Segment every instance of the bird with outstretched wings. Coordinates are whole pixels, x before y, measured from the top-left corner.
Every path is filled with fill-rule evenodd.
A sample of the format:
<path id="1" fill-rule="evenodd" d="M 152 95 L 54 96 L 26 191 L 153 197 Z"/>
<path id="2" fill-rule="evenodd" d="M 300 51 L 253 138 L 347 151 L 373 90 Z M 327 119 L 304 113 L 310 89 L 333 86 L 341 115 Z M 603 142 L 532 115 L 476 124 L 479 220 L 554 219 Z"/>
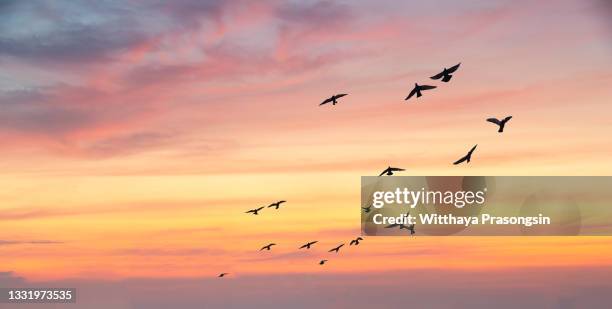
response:
<path id="1" fill-rule="evenodd" d="M 465 162 L 469 163 L 471 159 L 471 157 L 473 153 L 477 146 L 478 145 L 474 145 L 467 154 L 458 160 L 453 163 L 455 165 Z"/>

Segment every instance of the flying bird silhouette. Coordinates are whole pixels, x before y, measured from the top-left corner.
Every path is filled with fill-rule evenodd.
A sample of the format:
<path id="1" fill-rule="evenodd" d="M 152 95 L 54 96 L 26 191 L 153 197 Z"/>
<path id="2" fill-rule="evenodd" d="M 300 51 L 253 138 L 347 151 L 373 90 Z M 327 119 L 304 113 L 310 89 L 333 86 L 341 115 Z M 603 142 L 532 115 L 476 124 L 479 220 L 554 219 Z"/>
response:
<path id="1" fill-rule="evenodd" d="M 416 94 L 417 98 L 422 96 L 421 91 L 429 90 L 432 89 L 436 88 L 436 86 L 424 85 L 419 85 L 416 83 L 415 82 L 415 86 L 409 94 L 405 99 L 406 100 L 410 99 L 410 98 Z"/>
<path id="2" fill-rule="evenodd" d="M 284 200 L 280 200 L 282 201 L 279 201 L 275 203 L 273 203 L 266 207 L 269 207 L 267 208 L 274 207 L 276 208 L 274 209 L 279 209 L 280 205 L 281 204 L 287 202 Z"/>
<path id="3" fill-rule="evenodd" d="M 399 227 L 400 231 L 402 229 L 409 229 L 409 227 L 403 224 L 393 224 L 385 226 L 385 228 L 392 228 Z M 406 217 L 408 217 L 410 213 L 410 211 L 409 210 L 406 214 Z"/>
<path id="4" fill-rule="evenodd" d="M 459 164 L 465 161 L 467 161 L 467 163 L 469 163 L 471 159 L 472 154 L 476 148 L 477 146 L 477 144 L 476 143 L 466 155 L 453 163 L 455 165 Z"/>
<path id="5" fill-rule="evenodd" d="M 329 260 L 324 259 L 320 261 L 319 264 L 320 265 L 324 265 L 326 261 L 327 262 Z"/>
<path id="6" fill-rule="evenodd" d="M 441 82 L 447 82 L 451 80 L 452 76 L 451 74 L 455 72 L 459 67 L 461 63 L 458 64 L 447 69 L 448 68 L 444 68 L 443 71 L 431 77 L 430 78 L 434 80 L 438 80 L 438 79 L 442 78 Z"/>
<path id="7" fill-rule="evenodd" d="M 258 215 L 258 212 L 264 208 L 263 206 L 255 209 L 253 209 L 249 210 L 244 213 L 253 213 L 253 215 Z"/>
<path id="8" fill-rule="evenodd" d="M 218 275 L 219 278 L 224 277 L 230 274 L 228 273 L 222 273 Z"/>
<path id="9" fill-rule="evenodd" d="M 415 224 L 410 224 L 412 225 L 408 226 L 408 228 L 410 231 L 411 236 L 415 234 L 415 228 L 414 230 Z"/>
<path id="10" fill-rule="evenodd" d="M 371 210 L 372 205 L 371 205 L 367 207 L 362 207 L 362 209 L 363 209 L 365 213 L 369 213 Z"/>
<path id="11" fill-rule="evenodd" d="M 405 171 L 405 169 L 393 167 L 389 167 L 379 174 L 379 177 L 383 175 L 393 176 L 393 172 L 401 171 Z"/>
<path id="12" fill-rule="evenodd" d="M 319 241 L 313 241 L 309 242 L 303 245 L 298 249 L 300 249 L 304 248 L 309 249 L 311 248 L 311 244 L 312 245 L 318 242 Z"/>
<path id="13" fill-rule="evenodd" d="M 344 246 L 345 245 L 344 243 L 328 251 L 329 252 L 334 252 L 334 250 L 337 254 L 339 252 L 340 248 Z"/>
<path id="14" fill-rule="evenodd" d="M 359 245 L 359 241 L 363 240 L 363 238 L 359 237 L 355 238 L 357 239 L 351 240 L 350 245 L 350 246 L 355 245 Z"/>
<path id="15" fill-rule="evenodd" d="M 331 96 L 331 97 L 324 100 L 319 106 L 326 104 L 331 102 L 333 104 L 331 105 L 335 105 L 339 102 L 336 100 L 342 97 L 348 95 L 346 94 L 338 94 Z"/>
<path id="16" fill-rule="evenodd" d="M 262 247 L 259 251 L 261 251 L 265 249 L 269 251 L 270 251 L 272 246 L 276 245 L 275 243 L 271 243 L 267 245 Z"/>
<path id="17" fill-rule="evenodd" d="M 409 233 L 412 235 L 416 234 L 415 233 L 414 226 L 416 225 L 412 224 L 408 226 L 403 224 L 392 224 L 384 227 L 387 228 L 392 228 L 399 227 L 400 230 L 405 229 L 406 229 L 411 232 Z"/>
<path id="18" fill-rule="evenodd" d="M 501 120 L 499 120 L 495 118 L 488 118 L 487 121 L 495 124 L 499 126 L 499 128 L 498 132 L 501 133 L 502 133 L 506 124 L 512 117 L 513 116 L 508 116 Z"/>
<path id="19" fill-rule="evenodd" d="M 385 228 L 392 228 L 399 227 L 400 231 L 402 229 L 409 229 L 409 226 L 402 224 L 393 224 L 385 226 Z"/>

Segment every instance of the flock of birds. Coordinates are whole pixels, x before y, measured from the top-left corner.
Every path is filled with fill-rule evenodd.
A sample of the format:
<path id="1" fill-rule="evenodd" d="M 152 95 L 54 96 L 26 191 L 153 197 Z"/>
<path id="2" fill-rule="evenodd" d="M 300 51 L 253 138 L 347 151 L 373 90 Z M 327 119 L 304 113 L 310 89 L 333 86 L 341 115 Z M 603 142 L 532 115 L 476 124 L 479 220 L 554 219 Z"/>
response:
<path id="1" fill-rule="evenodd" d="M 453 75 L 460 67 L 461 63 L 459 63 L 449 68 L 445 68 L 439 73 L 430 77 L 433 80 L 440 80 L 446 83 L 452 79 Z M 416 99 L 422 96 L 422 91 L 431 90 L 437 88 L 437 86 L 429 85 L 420 85 L 416 82 L 414 87 L 405 99 L 408 100 L 416 95 Z M 512 116 L 508 116 L 502 119 L 491 118 L 486 119 L 486 121 L 497 125 L 499 134 L 503 132 L 507 122 L 512 118 Z M 472 155 L 478 145 L 474 145 L 468 152 L 467 154 L 456 161 L 452 163 L 455 165 L 465 162 L 470 163 Z M 336 94 L 324 100 L 319 106 L 331 103 L 335 106 L 338 102 L 338 99 L 349 94 Z M 385 175 L 392 176 L 393 172 L 404 171 L 404 169 L 389 166 L 389 167 L 382 172 L 379 176 Z"/>
<path id="2" fill-rule="evenodd" d="M 445 83 L 449 82 L 452 78 L 454 73 L 460 68 L 460 63 L 449 68 L 445 68 L 439 73 L 430 77 L 433 80 L 440 80 Z M 437 86 L 429 85 L 420 85 L 416 82 L 414 87 L 405 99 L 408 100 L 414 97 L 418 98 L 422 96 L 423 91 L 431 90 L 437 88 Z M 485 121 L 498 125 L 498 133 L 502 133 L 507 123 L 513 116 L 508 116 L 502 119 L 490 118 Z M 273 208 L 278 210 L 282 204 L 287 201 L 282 200 L 269 205 L 249 210 L 244 213 L 256 215 L 265 208 Z M 460 164 L 464 162 L 469 163 L 475 150 L 478 145 L 476 143 L 467 153 L 452 164 L 456 165 Z M 330 103 L 333 105 L 339 104 L 337 100 L 349 94 L 344 93 L 332 95 L 319 104 L 319 106 Z M 399 224 L 393 224 L 384 227 L 387 228 L 396 228 L 409 230 L 410 235 L 415 235 L 415 229 L 414 224 L 409 225 Z M 406 171 L 402 168 L 389 166 L 377 176 L 392 176 L 396 172 Z M 319 241 L 309 241 L 297 249 L 310 249 Z M 269 251 L 272 250 L 272 247 L 278 245 L 275 243 L 270 243 L 258 249 L 261 251 L 265 250 Z M 350 241 L 349 246 L 357 246 L 364 238 L 358 237 Z M 345 242 L 327 251 L 338 253 L 345 244 Z M 365 213 L 370 213 L 372 205 L 367 207 L 361 207 Z M 318 265 L 323 265 L 329 260 L 325 259 L 321 259 Z M 226 277 L 230 273 L 221 273 L 217 277 Z"/>
<path id="3" fill-rule="evenodd" d="M 259 212 L 266 208 L 270 208 L 279 209 L 281 204 L 286 203 L 285 199 L 277 202 L 269 204 L 268 206 L 263 206 L 253 209 L 251 209 L 245 212 L 246 214 L 259 215 Z M 307 250 L 313 248 L 311 247 L 319 242 L 316 240 L 314 241 L 309 241 L 298 248 L 298 250 L 305 249 Z M 271 251 L 273 246 L 277 246 L 277 243 L 268 243 L 260 248 L 259 251 Z M 362 237 L 358 237 L 349 241 L 349 246 L 358 246 L 363 239 Z M 341 243 L 341 244 L 328 250 L 329 253 L 333 252 L 335 253 L 339 253 L 340 249 L 345 246 L 345 243 Z M 320 265 L 324 265 L 329 259 L 322 259 L 317 263 Z M 218 277 L 225 277 L 230 274 L 225 272 L 219 274 Z"/>

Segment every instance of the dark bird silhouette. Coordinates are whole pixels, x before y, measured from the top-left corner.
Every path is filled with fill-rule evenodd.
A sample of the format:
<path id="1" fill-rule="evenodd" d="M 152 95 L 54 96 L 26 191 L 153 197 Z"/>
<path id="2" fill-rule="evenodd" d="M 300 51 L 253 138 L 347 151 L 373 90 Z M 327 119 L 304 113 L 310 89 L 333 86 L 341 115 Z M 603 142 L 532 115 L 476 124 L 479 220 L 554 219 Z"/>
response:
<path id="1" fill-rule="evenodd" d="M 371 205 L 367 207 L 362 207 L 362 209 L 363 209 L 365 213 L 369 213 L 371 210 L 372 205 Z"/>
<path id="2" fill-rule="evenodd" d="M 339 102 L 336 100 L 342 97 L 348 95 L 346 94 L 338 94 L 331 96 L 331 97 L 324 100 L 319 106 L 326 104 L 331 102 L 333 104 L 331 105 L 335 105 Z"/>
<path id="3" fill-rule="evenodd" d="M 340 248 L 344 246 L 346 244 L 342 244 L 328 251 L 329 252 L 334 252 L 334 250 L 337 254 L 339 252 Z"/>
<path id="4" fill-rule="evenodd" d="M 267 208 L 274 207 L 276 208 L 274 209 L 279 209 L 280 205 L 281 204 L 287 202 L 284 200 L 280 201 L 279 201 L 275 203 L 273 203 L 266 207 L 269 207 Z"/>
<path id="5" fill-rule="evenodd" d="M 415 234 L 415 227 L 414 229 L 415 225 L 414 224 L 410 224 L 412 225 L 408 226 L 409 231 L 410 229 L 410 234 L 413 235 Z"/>
<path id="6" fill-rule="evenodd" d="M 319 264 L 320 265 L 324 265 L 326 261 L 327 262 L 329 260 L 324 259 L 320 261 Z"/>
<path id="7" fill-rule="evenodd" d="M 499 120 L 495 118 L 488 118 L 487 121 L 495 124 L 499 126 L 499 128 L 498 132 L 501 133 L 502 133 L 506 124 L 512 117 L 513 116 L 508 116 L 501 120 Z"/>
<path id="8" fill-rule="evenodd" d="M 467 161 L 467 163 L 469 163 L 471 159 L 471 157 L 473 153 L 477 146 L 478 145 L 476 145 L 471 148 L 471 149 L 466 155 L 453 163 L 455 165 L 459 164 L 465 161 Z"/>
<path id="9" fill-rule="evenodd" d="M 318 242 L 319 241 L 313 241 L 309 242 L 303 245 L 298 249 L 300 249 L 304 248 L 309 249 L 311 248 L 311 244 L 312 245 Z"/>
<path id="10" fill-rule="evenodd" d="M 219 278 L 224 277 L 230 274 L 228 273 L 222 273 L 218 275 Z"/>
<path id="11" fill-rule="evenodd" d="M 421 91 L 429 90 L 432 89 L 436 88 L 436 86 L 424 85 L 419 85 L 416 83 L 415 82 L 415 86 L 413 89 L 405 99 L 406 100 L 410 99 L 410 98 L 416 94 L 417 98 L 422 96 Z"/>
<path id="12" fill-rule="evenodd" d="M 390 224 L 392 225 L 388 225 L 384 228 L 392 228 L 399 227 L 400 231 L 402 229 L 409 229 L 409 227 L 403 224 Z M 406 214 L 406 218 L 407 217 L 410 215 L 410 211 L 409 210 Z"/>
<path id="13" fill-rule="evenodd" d="M 355 245 L 359 245 L 359 241 L 363 240 L 363 238 L 359 237 L 355 238 L 357 239 L 351 240 L 350 245 L 350 246 Z"/>
<path id="14" fill-rule="evenodd" d="M 272 246 L 276 245 L 275 243 L 271 243 L 261 248 L 259 251 L 261 251 L 265 249 L 269 251 L 270 251 Z"/>
<path id="15" fill-rule="evenodd" d="M 244 213 L 253 213 L 253 215 L 258 215 L 258 212 L 264 208 L 263 206 L 255 209 L 253 209 L 249 210 Z"/>
<path id="16" fill-rule="evenodd" d="M 448 68 L 444 68 L 443 71 L 431 77 L 430 78 L 434 80 L 438 80 L 438 79 L 442 78 L 441 82 L 447 82 L 451 80 L 452 76 L 451 74 L 455 72 L 459 67 L 461 63 L 460 63 L 456 65 L 447 69 Z"/>
<path id="17" fill-rule="evenodd" d="M 408 229 L 410 228 L 406 225 L 402 224 L 393 224 L 385 226 L 385 228 L 392 228 L 399 227 L 400 231 L 402 229 Z"/>
<path id="18" fill-rule="evenodd" d="M 386 228 L 392 228 L 399 227 L 400 230 L 405 229 L 406 229 L 411 232 L 409 233 L 412 235 L 416 234 L 415 233 L 414 226 L 414 224 L 409 225 L 409 226 L 402 224 L 392 224 L 385 227 Z"/>
<path id="19" fill-rule="evenodd" d="M 405 169 L 393 167 L 389 167 L 379 174 L 379 177 L 383 175 L 393 176 L 393 172 L 401 171 L 405 171 Z"/>

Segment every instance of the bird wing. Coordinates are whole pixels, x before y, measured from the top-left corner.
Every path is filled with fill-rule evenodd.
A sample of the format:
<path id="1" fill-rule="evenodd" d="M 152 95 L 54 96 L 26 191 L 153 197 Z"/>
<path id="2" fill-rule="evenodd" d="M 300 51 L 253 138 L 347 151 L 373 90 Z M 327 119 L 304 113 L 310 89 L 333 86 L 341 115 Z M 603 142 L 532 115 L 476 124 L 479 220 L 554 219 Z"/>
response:
<path id="1" fill-rule="evenodd" d="M 399 226 L 399 224 L 392 224 L 385 227 L 386 228 L 393 228 Z"/>
<path id="2" fill-rule="evenodd" d="M 363 240 L 363 238 L 359 237 L 358 236 L 357 240 Z"/>
<path id="3" fill-rule="evenodd" d="M 494 118 L 488 118 L 486 121 L 499 125 L 501 125 L 501 123 L 498 119 Z"/>
<path id="4" fill-rule="evenodd" d="M 354 240 L 351 240 L 350 245 L 352 245 L 356 243 L 358 241 Z"/>
<path id="5" fill-rule="evenodd" d="M 510 120 L 511 118 L 512 120 L 512 116 L 509 116 L 505 118 L 501 121 L 505 123 L 506 122 Z"/>
<path id="6" fill-rule="evenodd" d="M 445 72 L 443 71 L 435 75 L 430 77 L 431 79 L 436 80 L 442 78 L 445 74 Z"/>
<path id="7" fill-rule="evenodd" d="M 282 201 L 277 201 L 279 202 L 275 203 L 279 205 L 286 202 L 285 200 L 280 200 Z"/>
<path id="8" fill-rule="evenodd" d="M 405 99 L 406 100 L 410 99 L 411 97 L 415 95 L 417 91 L 417 87 L 415 87 L 409 94 Z"/>
<path id="9" fill-rule="evenodd" d="M 329 252 L 334 251 L 338 252 L 340 248 L 344 246 L 344 244 L 342 244 L 330 250 L 331 251 Z"/>
<path id="10" fill-rule="evenodd" d="M 305 248 L 308 247 L 309 244 L 306 244 L 302 245 L 299 249 Z"/>
<path id="11" fill-rule="evenodd" d="M 333 101 L 333 97 L 329 97 L 331 98 L 328 98 L 321 103 L 320 104 L 319 106 L 326 104 Z"/>
<path id="12" fill-rule="evenodd" d="M 477 144 L 473 146 L 470 150 L 468 154 L 468 155 L 472 155 L 470 154 L 473 153 L 477 146 Z"/>
<path id="13" fill-rule="evenodd" d="M 460 63 L 456 65 L 447 69 L 447 74 L 454 73 L 459 67 L 461 63 Z"/>
<path id="14" fill-rule="evenodd" d="M 337 99 L 344 96 L 345 96 L 349 94 L 338 94 L 334 97 Z"/>
<path id="15" fill-rule="evenodd" d="M 379 174 L 379 177 L 383 175 L 389 171 L 389 168 L 386 169 L 382 172 Z"/>
<path id="16" fill-rule="evenodd" d="M 467 155 L 463 157 L 453 163 L 455 165 L 459 164 L 467 160 L 468 156 Z"/>
<path id="17" fill-rule="evenodd" d="M 422 85 L 418 87 L 422 90 L 428 90 L 433 89 L 438 87 L 436 86 L 426 85 Z"/>
<path id="18" fill-rule="evenodd" d="M 399 168 L 390 168 L 391 171 L 405 171 L 405 169 Z"/>
<path id="19" fill-rule="evenodd" d="M 255 213 L 255 210 L 251 209 L 253 210 L 249 210 L 244 213 Z"/>

